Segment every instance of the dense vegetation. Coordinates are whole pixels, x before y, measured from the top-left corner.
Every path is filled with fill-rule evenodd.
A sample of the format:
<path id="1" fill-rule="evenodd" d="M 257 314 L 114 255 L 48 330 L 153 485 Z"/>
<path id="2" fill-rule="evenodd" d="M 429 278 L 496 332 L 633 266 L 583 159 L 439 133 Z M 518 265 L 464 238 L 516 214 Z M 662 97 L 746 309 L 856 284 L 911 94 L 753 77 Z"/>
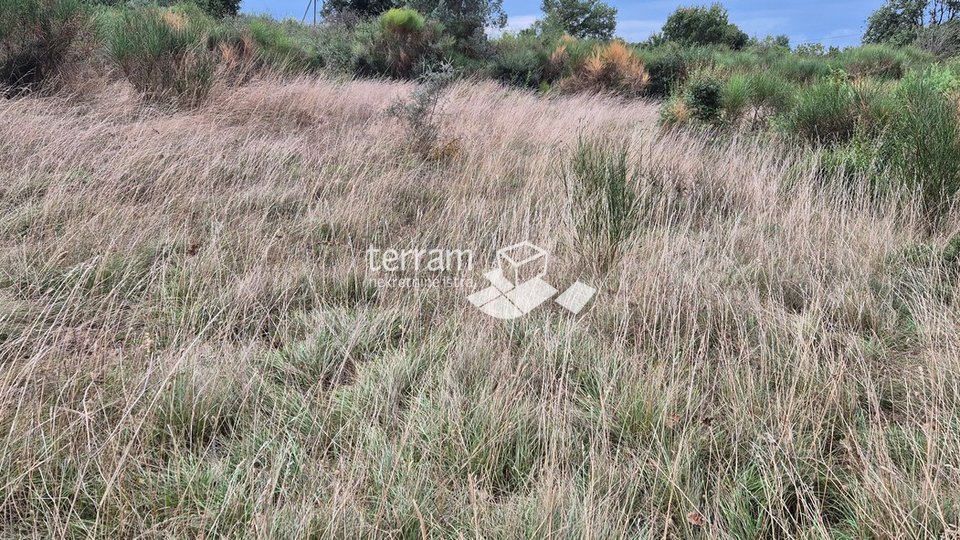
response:
<path id="1" fill-rule="evenodd" d="M 598 0 L 544 0 L 544 18 L 526 31 L 489 38 L 482 29 L 504 25 L 497 1 L 341 0 L 326 2 L 318 27 L 236 14 L 237 2 L 209 0 L 190 3 L 59 0 L 2 0 L 0 4 L 0 162 L 0 505 L 0 536 L 20 538 L 953 538 L 960 520 L 960 216 L 953 202 L 960 182 L 960 89 L 953 3 L 891 0 L 870 20 L 865 46 L 841 50 L 745 36 L 722 5 L 681 8 L 645 43 L 614 40 L 615 10 Z M 520 321 L 495 321 L 468 305 L 469 287 L 379 288 L 363 254 L 369 246 L 466 247 L 490 258 L 506 242 L 524 238 L 550 250 L 551 283 L 585 282 L 599 289 L 594 302 L 578 318 L 545 306 Z"/>
<path id="2" fill-rule="evenodd" d="M 176 4 L 170 7 L 88 4 L 75 0 L 14 0 L 0 6 L 0 73 L 8 95 L 59 85 L 79 49 L 101 51 L 108 67 L 123 75 L 145 99 L 192 105 L 204 99 L 216 83 L 239 84 L 258 72 L 302 73 L 319 72 L 365 77 L 417 78 L 445 64 L 462 76 L 486 77 L 545 93 L 597 92 L 664 100 L 662 122 L 666 126 L 701 126 L 723 132 L 743 131 L 775 134 L 827 149 L 822 165 L 826 172 L 866 178 L 879 190 L 911 186 L 925 192 L 925 209 L 935 219 L 960 186 L 957 104 L 960 93 L 960 63 L 949 56 L 955 11 L 951 3 L 885 4 L 871 17 L 865 39 L 873 44 L 842 50 L 807 45 L 791 50 L 784 36 L 749 40 L 721 6 L 679 8 L 667 21 L 662 32 L 637 45 L 611 40 L 617 11 L 595 0 L 545 0 L 545 18 L 527 30 L 489 40 L 481 34 L 484 25 L 502 25 L 505 20 L 499 3 L 467 2 L 455 13 L 424 1 L 412 4 L 422 11 L 390 3 L 330 3 L 325 6 L 326 21 L 316 28 L 262 17 L 222 17 L 236 12 L 236 3 Z"/>

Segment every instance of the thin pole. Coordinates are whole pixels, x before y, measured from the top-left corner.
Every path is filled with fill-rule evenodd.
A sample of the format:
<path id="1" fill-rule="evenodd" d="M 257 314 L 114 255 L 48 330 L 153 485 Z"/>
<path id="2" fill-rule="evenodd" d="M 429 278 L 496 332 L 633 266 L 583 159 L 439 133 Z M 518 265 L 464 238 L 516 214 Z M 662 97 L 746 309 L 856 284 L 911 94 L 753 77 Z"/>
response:
<path id="1" fill-rule="evenodd" d="M 309 0 L 302 18 L 300 23 L 305 23 L 306 20 L 311 6 L 315 1 L 316 0 Z"/>

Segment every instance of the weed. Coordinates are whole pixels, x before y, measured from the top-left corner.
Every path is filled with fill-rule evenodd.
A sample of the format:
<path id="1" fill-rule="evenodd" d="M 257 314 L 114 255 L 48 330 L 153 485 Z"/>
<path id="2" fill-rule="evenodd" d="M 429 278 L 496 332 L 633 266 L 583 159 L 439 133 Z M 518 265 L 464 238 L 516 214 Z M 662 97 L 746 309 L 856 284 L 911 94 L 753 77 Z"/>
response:
<path id="1" fill-rule="evenodd" d="M 431 69 L 420 78 L 418 87 L 414 90 L 409 100 L 401 100 L 394 103 L 388 110 L 388 114 L 396 118 L 406 125 L 408 136 L 408 143 L 415 153 L 423 157 L 428 157 L 436 151 L 440 135 L 440 125 L 438 117 L 438 107 L 446 89 L 452 82 L 454 74 L 453 68 L 448 64 L 442 64 L 435 69 Z"/>
<path id="2" fill-rule="evenodd" d="M 608 141 L 591 141 L 581 138 L 578 142 L 570 163 L 563 171 L 564 180 L 569 192 L 572 216 L 578 243 L 586 253 L 595 253 L 601 269 L 606 269 L 619 257 L 622 247 L 632 236 L 637 226 L 637 196 L 635 190 L 638 174 L 628 161 L 628 151 L 625 144 Z"/>

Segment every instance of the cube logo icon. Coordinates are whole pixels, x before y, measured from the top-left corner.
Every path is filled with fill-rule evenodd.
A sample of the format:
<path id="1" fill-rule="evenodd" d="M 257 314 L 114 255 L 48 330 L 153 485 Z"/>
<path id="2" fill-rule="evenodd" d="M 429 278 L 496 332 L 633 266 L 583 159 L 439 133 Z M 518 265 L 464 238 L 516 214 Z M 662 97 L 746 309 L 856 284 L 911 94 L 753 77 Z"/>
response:
<path id="1" fill-rule="evenodd" d="M 497 268 L 484 273 L 484 277 L 490 282 L 489 286 L 469 296 L 468 300 L 484 313 L 496 318 L 507 320 L 519 318 L 529 313 L 556 295 L 558 291 L 544 279 L 547 272 L 549 255 L 545 250 L 527 241 L 523 241 L 503 248 L 497 251 Z M 596 292 L 594 288 L 577 281 L 556 299 L 557 304 L 575 314 L 580 313 Z"/>
<path id="2" fill-rule="evenodd" d="M 541 278 L 546 274 L 548 258 L 547 252 L 532 243 L 525 241 L 496 251 L 500 269 L 504 277 L 516 287 L 535 278 Z"/>

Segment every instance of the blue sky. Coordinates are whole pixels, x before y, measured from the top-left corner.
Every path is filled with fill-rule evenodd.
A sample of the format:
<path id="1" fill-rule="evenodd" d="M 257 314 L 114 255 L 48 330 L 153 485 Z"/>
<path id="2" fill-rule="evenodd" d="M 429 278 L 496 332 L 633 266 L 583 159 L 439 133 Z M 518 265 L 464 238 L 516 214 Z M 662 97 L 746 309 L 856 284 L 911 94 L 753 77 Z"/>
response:
<path id="1" fill-rule="evenodd" d="M 825 0 L 782 0 L 776 3 L 762 0 L 728 0 L 723 3 L 729 10 L 731 20 L 749 34 L 762 37 L 768 34 L 785 34 L 790 36 L 792 44 L 814 41 L 830 45 L 842 46 L 858 44 L 862 34 L 866 18 L 881 5 L 882 0 L 829 1 Z M 608 2 L 618 8 L 618 35 L 629 41 L 641 41 L 660 28 L 669 14 L 680 5 L 710 4 L 713 0 L 657 0 L 638 2 L 615 0 Z M 242 10 L 248 13 L 267 13 L 277 18 L 291 17 L 299 19 L 303 16 L 308 0 L 242 0 Z M 522 29 L 541 16 L 539 0 L 504 0 L 504 7 L 509 17 L 508 28 L 514 30 Z"/>

